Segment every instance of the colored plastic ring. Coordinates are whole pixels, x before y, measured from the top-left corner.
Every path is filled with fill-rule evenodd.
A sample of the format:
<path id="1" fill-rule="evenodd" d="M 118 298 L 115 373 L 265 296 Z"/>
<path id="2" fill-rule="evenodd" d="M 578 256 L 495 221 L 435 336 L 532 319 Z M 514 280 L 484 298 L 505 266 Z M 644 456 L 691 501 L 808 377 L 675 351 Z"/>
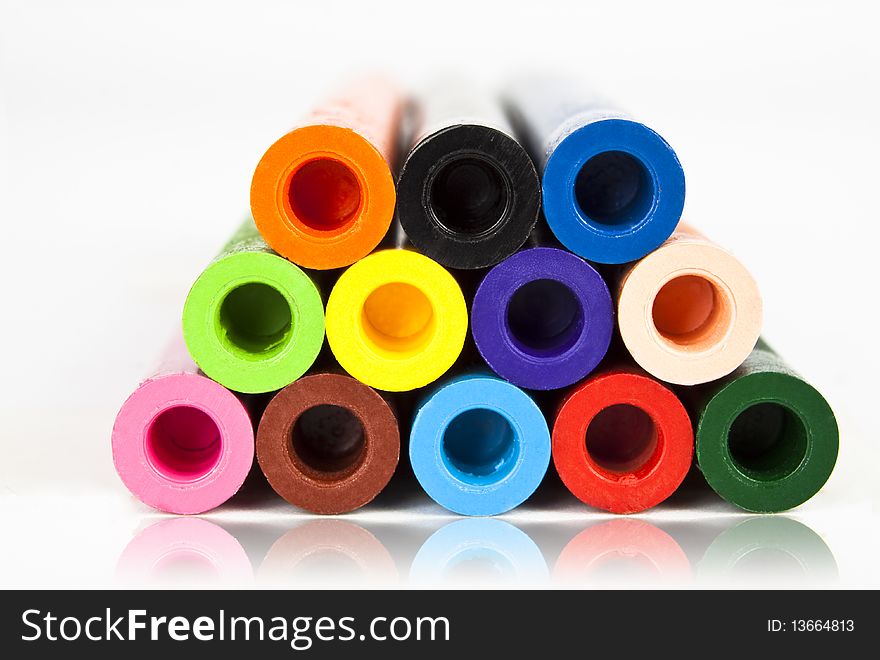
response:
<path id="1" fill-rule="evenodd" d="M 427 494 L 439 504 L 454 512 L 466 515 L 496 515 L 514 508 L 527 499 L 536 489 L 545 475 L 550 459 L 550 437 L 543 414 L 531 398 L 517 387 L 493 376 L 467 375 L 452 379 L 422 401 L 417 410 L 411 429 L 409 453 L 415 475 Z"/>
<path id="2" fill-rule="evenodd" d="M 277 390 L 292 382 L 307 371 L 319 353 L 324 337 L 323 307 L 319 292 L 307 275 L 291 262 L 269 252 L 259 251 L 232 252 L 209 265 L 194 283 L 186 299 L 183 314 L 183 332 L 192 358 L 209 377 L 238 392 L 259 393 Z"/>
<path id="3" fill-rule="evenodd" d="M 598 365 L 608 349 L 614 325 L 612 301 L 605 281 L 593 268 L 579 257 L 555 248 L 531 248 L 517 253 L 493 268 L 482 281 L 474 298 L 472 310 L 472 333 L 478 349 L 491 368 L 502 377 L 521 387 L 542 390 L 565 387 L 584 378 Z"/>
<path id="4" fill-rule="evenodd" d="M 537 220 L 541 205 L 540 184 L 536 171 L 527 153 L 512 137 L 492 127 L 472 124 L 460 124 L 446 127 L 422 139 L 410 152 L 401 170 L 398 182 L 398 217 L 409 239 L 418 250 L 449 268 L 468 269 L 488 267 L 511 255 L 525 242 Z"/>
<path id="5" fill-rule="evenodd" d="M 400 441 L 397 420 L 387 402 L 369 387 L 345 375 L 322 373 L 304 377 L 280 391 L 267 406 L 257 432 L 256 451 L 258 462 L 273 489 L 291 504 L 316 513 L 337 514 L 352 511 L 370 502 L 388 483 L 399 461 Z"/>
<path id="6" fill-rule="evenodd" d="M 790 509 L 807 501 L 820 490 L 832 473 L 838 453 L 838 428 L 832 411 L 820 393 L 797 376 L 779 371 L 756 371 L 731 380 L 709 399 L 698 419 L 696 429 L 696 456 L 699 467 L 709 484 L 721 497 L 746 510 L 757 512 L 775 512 Z"/>
<path id="7" fill-rule="evenodd" d="M 624 276 L 619 291 L 617 317 L 621 336 L 632 357 L 642 368 L 663 381 L 683 385 L 694 385 L 718 379 L 730 373 L 744 361 L 754 347 L 762 328 L 762 300 L 756 282 L 740 261 L 728 252 L 682 224 L 668 242 L 633 266 Z"/>
<path id="8" fill-rule="evenodd" d="M 388 391 L 405 391 L 424 386 L 434 381 L 451 367 L 461 352 L 467 332 L 467 310 L 459 285 L 443 267 L 427 257 L 409 250 L 382 250 L 363 259 L 345 271 L 332 289 L 327 305 L 327 336 L 330 347 L 339 363 L 350 375 L 375 388 Z"/>
<path id="9" fill-rule="evenodd" d="M 384 238 L 393 217 L 396 197 L 393 178 L 388 163 L 378 149 L 362 135 L 348 128 L 330 125 L 308 125 L 290 132 L 275 142 L 263 156 L 254 173 L 251 189 L 251 207 L 256 225 L 267 242 L 273 249 L 295 263 L 308 268 L 325 269 L 344 267 L 367 255 Z"/>
<path id="10" fill-rule="evenodd" d="M 112 448 L 114 464 L 120 477 L 128 489 L 145 504 L 163 511 L 180 514 L 202 513 L 222 504 L 238 491 L 253 465 L 254 439 L 252 422 L 245 407 L 235 395 L 219 384 L 195 373 L 175 373 L 148 379 L 125 401 L 117 416 L 112 433 Z"/>
<path id="11" fill-rule="evenodd" d="M 671 146 L 657 133 L 643 124 L 628 119 L 607 119 L 588 123 L 565 136 L 549 156 L 542 176 L 545 217 L 554 234 L 567 248 L 585 258 L 600 263 L 623 263 L 639 259 L 661 245 L 673 231 L 681 216 L 685 195 L 685 182 L 683 170 Z M 624 205 L 616 198 L 606 200 L 607 188 L 633 198 Z"/>
<path id="12" fill-rule="evenodd" d="M 687 412 L 675 394 L 658 382 L 644 375 L 622 371 L 612 371 L 594 376 L 575 388 L 562 404 L 553 429 L 553 460 L 562 481 L 573 494 L 586 504 L 615 513 L 635 513 L 655 506 L 670 496 L 681 483 L 691 466 L 693 454 L 693 433 Z"/>

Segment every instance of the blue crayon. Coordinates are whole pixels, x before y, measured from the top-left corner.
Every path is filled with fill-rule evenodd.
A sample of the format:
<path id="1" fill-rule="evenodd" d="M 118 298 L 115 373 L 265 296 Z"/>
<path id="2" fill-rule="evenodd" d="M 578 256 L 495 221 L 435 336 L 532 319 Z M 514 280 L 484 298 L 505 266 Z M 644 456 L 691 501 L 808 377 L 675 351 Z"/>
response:
<path id="1" fill-rule="evenodd" d="M 671 235 L 681 216 L 685 197 L 685 181 L 682 167 L 672 147 L 655 131 L 630 117 L 596 95 L 580 91 L 577 85 L 551 78 L 524 80 L 509 88 L 505 96 L 505 105 L 520 140 L 529 151 L 542 177 L 544 212 L 548 224 L 559 241 L 571 251 L 593 262 L 615 264 L 637 260 L 655 249 Z"/>
<path id="2" fill-rule="evenodd" d="M 519 388 L 499 378 L 480 373 L 460 376 L 446 382 L 419 403 L 411 429 L 409 453 L 415 475 L 426 493 L 443 507 L 463 515 L 497 515 L 514 508 L 527 499 L 537 488 L 547 471 L 551 453 L 550 434 L 542 412 L 531 398 Z"/>

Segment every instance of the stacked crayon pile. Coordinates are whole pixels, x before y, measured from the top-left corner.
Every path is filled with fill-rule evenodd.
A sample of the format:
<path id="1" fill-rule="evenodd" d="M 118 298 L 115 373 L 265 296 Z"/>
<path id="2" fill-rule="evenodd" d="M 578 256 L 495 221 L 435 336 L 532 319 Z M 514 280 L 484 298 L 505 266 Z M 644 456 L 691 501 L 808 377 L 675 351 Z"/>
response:
<path id="1" fill-rule="evenodd" d="M 717 494 L 746 510 L 768 512 L 794 508 L 816 494 L 833 470 L 838 448 L 837 421 L 825 400 L 760 339 L 763 305 L 754 279 L 735 257 L 680 220 L 685 198 L 684 172 L 672 148 L 658 133 L 570 83 L 543 79 L 524 81 L 497 100 L 476 89 L 437 88 L 413 102 L 384 81 L 370 80 L 344 89 L 269 148 L 252 177 L 250 217 L 193 284 L 184 307 L 182 340 L 171 345 L 160 369 L 128 398 L 117 417 L 112 439 L 115 467 L 132 493 L 151 506 L 175 513 L 202 513 L 234 495 L 256 461 L 272 488 L 296 507 L 319 513 L 348 512 L 369 502 L 389 483 L 398 465 L 402 439 L 417 480 L 432 499 L 455 513 L 493 516 L 517 507 L 537 489 L 552 462 L 567 488 L 587 505 L 625 514 L 653 507 L 676 491 L 694 461 Z"/>

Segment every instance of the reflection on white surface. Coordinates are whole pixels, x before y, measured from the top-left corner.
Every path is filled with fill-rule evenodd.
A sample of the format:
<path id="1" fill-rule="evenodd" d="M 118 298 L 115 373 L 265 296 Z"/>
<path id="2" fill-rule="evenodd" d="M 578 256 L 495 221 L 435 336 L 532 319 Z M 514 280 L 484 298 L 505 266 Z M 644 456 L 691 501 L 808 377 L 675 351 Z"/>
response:
<path id="1" fill-rule="evenodd" d="M 656 525 L 639 518 L 623 517 L 580 525 L 570 521 L 516 526 L 501 519 L 466 518 L 444 521 L 362 525 L 337 518 L 309 518 L 286 528 L 278 523 L 221 526 L 200 518 L 170 518 L 151 525 L 136 535 L 120 555 L 115 575 L 118 584 L 161 587 L 215 587 L 248 586 L 292 588 L 375 588 L 398 587 L 501 588 L 534 587 L 580 588 L 724 586 L 786 587 L 809 586 L 837 580 L 837 564 L 831 551 L 819 535 L 801 522 L 777 515 Z"/>
<path id="2" fill-rule="evenodd" d="M 465 588 L 472 587 L 490 588 L 503 587 L 522 587 L 545 583 L 549 574 L 546 562 L 539 548 L 529 536 L 509 523 L 491 518 L 470 518 L 448 523 L 428 538 L 418 551 L 410 569 L 410 583 L 414 586 Z"/>
<path id="3" fill-rule="evenodd" d="M 562 550 L 554 568 L 554 579 L 567 587 L 604 586 L 609 587 L 634 585 L 641 586 L 668 586 L 685 584 L 691 581 L 691 566 L 687 556 L 675 539 L 657 527 L 642 520 L 629 518 L 618 518 L 606 522 L 595 524 L 578 533 Z"/>
<path id="4" fill-rule="evenodd" d="M 750 518 L 727 529 L 717 536 L 708 548 L 699 565 L 698 572 L 703 579 L 724 582 L 732 582 L 743 587 L 758 587 L 770 584 L 783 587 L 795 587 L 836 581 L 838 574 L 837 564 L 831 550 L 813 530 L 799 522 L 785 517 L 768 515 Z"/>
<path id="5" fill-rule="evenodd" d="M 163 520 L 150 526 L 136 535 L 123 551 L 117 564 L 116 575 L 117 582 L 137 586 L 174 587 L 186 586 L 207 588 L 246 585 L 251 584 L 253 575 L 251 564 L 239 541 L 217 525 L 201 519 L 180 517 Z"/>
<path id="6" fill-rule="evenodd" d="M 371 533 L 359 525 L 336 519 L 319 519 L 304 523 L 283 534 L 271 547 L 258 570 L 258 580 L 262 586 L 297 588 L 320 588 L 324 587 L 353 588 L 393 586 L 398 578 L 396 566 L 386 547 Z"/>

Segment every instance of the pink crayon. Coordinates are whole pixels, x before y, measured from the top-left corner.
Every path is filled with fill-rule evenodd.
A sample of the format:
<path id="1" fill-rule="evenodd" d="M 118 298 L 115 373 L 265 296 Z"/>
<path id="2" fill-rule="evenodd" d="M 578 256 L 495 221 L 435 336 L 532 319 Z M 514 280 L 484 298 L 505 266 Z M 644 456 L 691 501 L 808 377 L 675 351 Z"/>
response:
<path id="1" fill-rule="evenodd" d="M 201 513 L 220 505 L 237 492 L 252 467 L 254 456 L 254 431 L 248 411 L 240 399 L 227 389 L 203 375 L 188 354 L 181 336 L 169 345 L 157 371 L 143 382 L 127 399 L 117 415 L 112 434 L 113 459 L 118 474 L 128 489 L 145 504 L 166 512 L 181 514 Z"/>

